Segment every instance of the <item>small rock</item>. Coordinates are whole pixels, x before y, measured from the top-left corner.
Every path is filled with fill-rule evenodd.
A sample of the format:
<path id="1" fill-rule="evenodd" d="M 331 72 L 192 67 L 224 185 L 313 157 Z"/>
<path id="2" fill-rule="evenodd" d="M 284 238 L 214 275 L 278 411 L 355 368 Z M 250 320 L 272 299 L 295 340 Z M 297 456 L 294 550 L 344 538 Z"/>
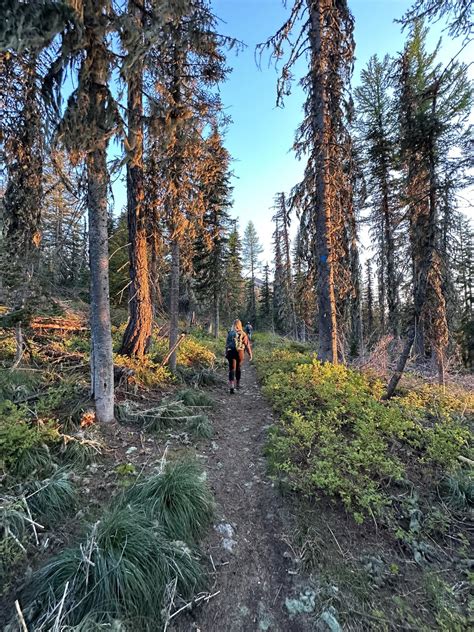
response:
<path id="1" fill-rule="evenodd" d="M 294 598 L 292 599 L 287 597 L 285 600 L 285 606 L 288 611 L 290 615 L 295 615 L 314 612 L 316 605 L 316 593 L 312 590 L 306 590 L 304 593 L 300 593 L 299 598 Z"/>
<path id="2" fill-rule="evenodd" d="M 237 544 L 237 542 L 231 538 L 224 538 L 222 541 L 222 545 L 224 549 L 232 553 L 234 549 L 234 548 Z"/>
<path id="3" fill-rule="evenodd" d="M 227 538 L 232 538 L 234 535 L 234 530 L 230 523 L 221 523 L 215 526 L 215 530 L 221 535 Z"/>
<path id="4" fill-rule="evenodd" d="M 342 632 L 342 628 L 337 620 L 336 615 L 337 614 L 334 608 L 330 607 L 321 614 L 318 621 L 318 628 L 321 632 L 325 632 L 328 630 L 331 632 Z"/>
<path id="5" fill-rule="evenodd" d="M 128 455 L 133 453 L 137 451 L 138 449 L 137 447 L 133 446 L 132 446 L 128 448 L 125 453 Z"/>

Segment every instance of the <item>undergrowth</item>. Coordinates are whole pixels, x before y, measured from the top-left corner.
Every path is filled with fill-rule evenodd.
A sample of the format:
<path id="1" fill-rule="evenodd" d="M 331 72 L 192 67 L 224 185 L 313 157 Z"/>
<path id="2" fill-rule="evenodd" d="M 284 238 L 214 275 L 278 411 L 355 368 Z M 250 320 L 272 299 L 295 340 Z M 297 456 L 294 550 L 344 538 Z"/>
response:
<path id="1" fill-rule="evenodd" d="M 139 480 L 111 502 L 111 506 L 89 527 L 83 540 L 76 545 L 65 549 L 35 572 L 24 594 L 25 612 L 29 622 L 36 629 L 52 629 L 54 625 L 61 625 L 62 630 L 76 625 L 80 629 L 95 629 L 102 624 L 123 623 L 123 629 L 155 630 L 163 623 L 164 607 L 171 587 L 175 599 L 188 599 L 205 583 L 203 571 L 194 548 L 198 538 L 208 526 L 213 515 L 214 503 L 202 471 L 194 461 L 167 462 L 163 469 L 145 480 Z M 58 619 L 59 603 L 63 603 L 62 614 Z"/>
<path id="2" fill-rule="evenodd" d="M 310 495 L 320 492 L 339 499 L 360 523 L 369 516 L 384 514 L 393 502 L 398 484 L 420 485 L 421 480 L 439 479 L 443 472 L 456 473 L 459 469 L 458 455 L 469 457 L 471 436 L 464 415 L 460 413 L 459 399 L 453 404 L 448 396 L 442 397 L 438 390 L 434 399 L 418 398 L 415 408 L 413 394 L 398 397 L 388 402 L 380 400 L 384 390 L 383 384 L 375 378 L 342 366 L 319 362 L 316 357 L 290 346 L 269 350 L 261 345 L 257 347 L 257 367 L 266 394 L 280 416 L 280 422 L 272 431 L 268 448 L 271 466 L 291 488 Z M 465 402 L 461 407 L 466 412 Z"/>

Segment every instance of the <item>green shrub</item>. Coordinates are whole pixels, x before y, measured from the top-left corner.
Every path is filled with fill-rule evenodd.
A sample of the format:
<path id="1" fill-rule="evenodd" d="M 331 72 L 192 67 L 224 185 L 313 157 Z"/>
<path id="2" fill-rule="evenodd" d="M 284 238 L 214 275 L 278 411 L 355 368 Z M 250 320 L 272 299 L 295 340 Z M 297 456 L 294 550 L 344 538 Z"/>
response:
<path id="1" fill-rule="evenodd" d="M 320 492 L 338 498 L 361 522 L 366 515 L 382 513 L 391 502 L 390 483 L 406 478 L 406 464 L 418 466 L 419 476 L 425 476 L 426 464 L 448 470 L 456 465 L 458 455 L 468 451 L 470 434 L 457 410 L 452 414 L 448 413 L 448 397 L 436 396 L 445 404 L 434 415 L 432 403 L 424 407 L 426 392 L 412 411 L 408 404 L 408 397 L 387 402 L 381 401 L 385 386 L 377 379 L 341 365 L 321 362 L 284 342 L 281 348 L 257 347 L 257 368 L 263 383 L 263 390 L 280 416 L 280 421 L 270 434 L 268 453 L 272 468 L 294 489 L 309 495 Z M 410 396 L 411 406 L 415 399 Z M 451 410 L 456 407 L 450 402 Z"/>
<path id="2" fill-rule="evenodd" d="M 186 430 L 195 437 L 198 438 L 208 439 L 212 437 L 214 433 L 214 430 L 212 424 L 207 416 L 203 415 L 199 415 L 197 416 L 191 417 L 186 426 Z"/>
<path id="3" fill-rule="evenodd" d="M 35 472 L 43 472 L 51 468 L 51 457 L 48 445 L 53 445 L 59 441 L 60 436 L 58 430 L 52 422 L 38 422 L 28 421 L 29 412 L 26 407 L 18 406 L 7 400 L 0 403 L 0 470 L 15 475 L 24 477 Z"/>
<path id="4" fill-rule="evenodd" d="M 135 625 L 136 629 L 152 631 L 158 629 L 167 585 L 175 580 L 178 595 L 189 598 L 202 583 L 202 569 L 188 547 L 183 542 L 169 542 L 157 522 L 137 507 L 120 506 L 106 512 L 98 522 L 91 528 L 85 541 L 74 547 L 66 549 L 40 569 L 34 573 L 23 600 L 29 625 L 34 629 L 48 629 L 56 619 L 58 606 L 64 596 L 62 626 L 79 626 L 85 619 L 99 624 L 117 619 L 124 619 Z M 68 591 L 64 590 L 68 581 Z"/>
<path id="5" fill-rule="evenodd" d="M 199 464 L 192 460 L 182 460 L 167 463 L 163 472 L 149 478 L 129 489 L 125 496 L 125 501 L 130 504 L 145 507 L 163 528 L 168 537 L 174 540 L 182 540 L 188 542 L 195 541 L 204 531 L 208 527 L 214 512 L 214 505 L 213 498 Z"/>

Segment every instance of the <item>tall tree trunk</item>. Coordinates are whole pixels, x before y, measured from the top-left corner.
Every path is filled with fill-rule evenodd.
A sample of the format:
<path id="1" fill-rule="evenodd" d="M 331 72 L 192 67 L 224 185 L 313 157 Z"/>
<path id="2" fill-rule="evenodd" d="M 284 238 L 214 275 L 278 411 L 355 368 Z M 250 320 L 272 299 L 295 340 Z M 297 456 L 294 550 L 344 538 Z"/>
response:
<path id="1" fill-rule="evenodd" d="M 387 294 L 388 316 L 389 326 L 394 337 L 399 337 L 399 330 L 398 298 L 396 272 L 395 269 L 395 246 L 393 234 L 393 223 L 390 211 L 387 177 L 388 168 L 383 159 L 382 194 L 382 211 L 384 219 L 384 240 L 387 270 Z"/>
<path id="2" fill-rule="evenodd" d="M 148 350 L 151 338 L 153 319 L 149 275 L 147 239 L 147 226 L 144 199 L 143 136 L 143 106 L 142 102 L 143 74 L 143 61 L 139 57 L 130 73 L 128 84 L 128 141 L 130 148 L 129 160 L 127 164 L 127 205 L 129 240 L 130 277 L 129 320 L 123 337 L 120 353 L 141 358 Z M 134 17 L 138 30 L 142 23 L 142 10 L 140 0 L 135 0 L 130 6 L 129 10 Z"/>
<path id="3" fill-rule="evenodd" d="M 108 224 L 107 199 L 107 189 L 108 179 L 106 159 L 106 141 L 102 141 L 96 149 L 88 154 L 86 162 L 87 166 L 90 268 L 91 282 L 91 299 L 90 312 L 92 345 L 91 356 L 92 380 L 92 392 L 95 402 L 97 419 L 101 422 L 111 422 L 114 418 L 114 394 L 112 340 L 111 331 L 109 296 Z M 99 101 L 101 96 L 96 84 L 91 85 L 91 102 Z M 96 56 L 95 64 L 103 72 L 102 76 L 106 76 L 106 60 Z"/>
<path id="4" fill-rule="evenodd" d="M 338 362 L 338 339 L 334 265 L 331 239 L 332 221 L 329 174 L 330 162 L 328 151 L 328 145 L 330 141 L 330 117 L 327 100 L 327 81 L 326 77 L 327 61 L 324 57 L 323 44 L 323 25 L 326 13 L 330 7 L 331 0 L 313 0 L 308 2 L 309 6 L 311 25 L 310 36 L 313 69 L 312 76 L 312 122 L 316 156 L 315 160 L 316 202 L 314 211 L 316 236 L 315 245 L 315 253 L 317 265 L 318 325 L 319 345 L 319 358 L 324 361 Z"/>
<path id="5" fill-rule="evenodd" d="M 171 250 L 170 300 L 170 323 L 169 346 L 170 351 L 175 346 L 178 339 L 179 317 L 179 288 L 180 266 L 180 247 L 178 238 L 174 237 L 172 241 Z M 177 356 L 176 350 L 172 352 L 169 361 L 169 366 L 172 373 L 176 372 Z"/>

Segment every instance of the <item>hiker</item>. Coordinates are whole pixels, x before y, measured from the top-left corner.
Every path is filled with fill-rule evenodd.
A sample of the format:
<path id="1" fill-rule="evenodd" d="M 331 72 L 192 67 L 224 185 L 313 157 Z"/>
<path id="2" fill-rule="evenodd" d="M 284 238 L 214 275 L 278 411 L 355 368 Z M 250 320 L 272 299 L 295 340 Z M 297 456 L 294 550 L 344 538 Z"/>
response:
<path id="1" fill-rule="evenodd" d="M 250 322 L 247 322 L 246 326 L 245 327 L 245 331 L 248 336 L 249 340 L 251 340 L 252 336 L 253 328 Z"/>
<path id="2" fill-rule="evenodd" d="M 252 360 L 252 352 L 249 339 L 247 335 L 244 331 L 240 320 L 236 319 L 233 324 L 232 328 L 228 333 L 226 343 L 226 349 L 225 356 L 229 363 L 229 388 L 230 394 L 234 394 L 234 388 L 240 389 L 241 367 L 244 360 L 245 351 L 247 351 L 250 360 Z"/>

